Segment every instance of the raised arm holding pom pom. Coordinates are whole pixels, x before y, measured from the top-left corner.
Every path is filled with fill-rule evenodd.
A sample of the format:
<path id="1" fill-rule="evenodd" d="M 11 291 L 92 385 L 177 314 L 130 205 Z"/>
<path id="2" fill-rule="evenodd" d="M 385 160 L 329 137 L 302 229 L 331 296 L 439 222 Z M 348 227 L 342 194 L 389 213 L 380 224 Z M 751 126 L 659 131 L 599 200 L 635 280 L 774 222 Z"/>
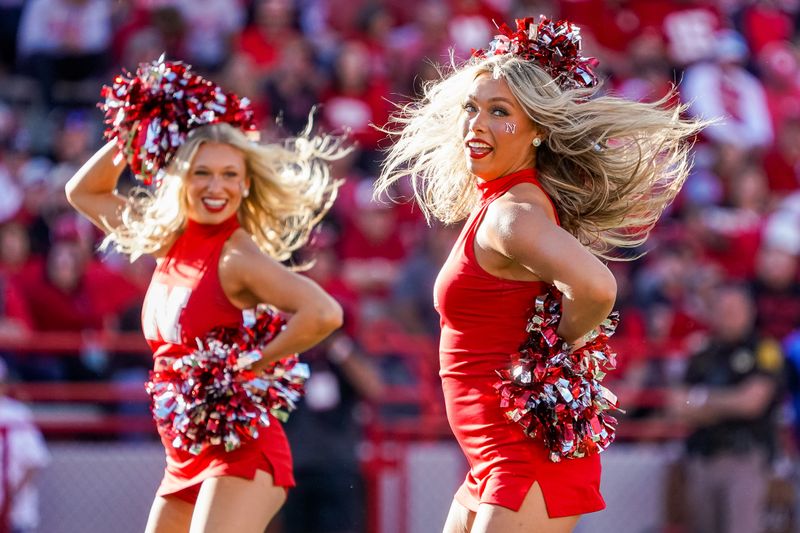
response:
<path id="1" fill-rule="evenodd" d="M 140 67 L 135 77 L 120 76 L 104 92 L 109 142 L 82 167 L 65 187 L 70 203 L 108 235 L 103 243 L 135 258 L 146 253 L 158 259 L 142 312 L 143 332 L 154 353 L 154 370 L 147 385 L 159 433 L 166 451 L 167 466 L 148 520 L 147 532 L 198 531 L 262 531 L 286 499 L 286 490 L 294 484 L 289 446 L 279 421 L 293 408 L 306 376 L 293 355 L 315 345 L 341 325 L 341 307 L 313 282 L 280 264 L 306 243 L 313 228 L 333 202 L 338 185 L 330 176 L 327 163 L 345 152 L 338 140 L 306 134 L 282 144 L 259 145 L 251 140 L 254 128 L 248 103 L 193 74 L 187 65 L 160 60 Z M 116 192 L 117 180 L 127 163 L 148 188 L 137 188 L 127 197 Z M 259 309 L 245 322 L 242 311 Z"/>

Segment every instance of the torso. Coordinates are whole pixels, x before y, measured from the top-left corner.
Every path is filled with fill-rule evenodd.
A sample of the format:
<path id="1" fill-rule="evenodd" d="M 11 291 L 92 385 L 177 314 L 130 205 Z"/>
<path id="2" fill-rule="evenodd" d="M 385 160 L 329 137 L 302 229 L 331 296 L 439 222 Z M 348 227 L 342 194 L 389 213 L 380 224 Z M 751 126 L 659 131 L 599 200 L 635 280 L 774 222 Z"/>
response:
<path id="1" fill-rule="evenodd" d="M 547 458 L 547 450 L 538 442 L 525 435 L 521 427 L 506 418 L 494 387 L 498 379 L 496 371 L 510 365 L 510 355 L 518 349 L 526 337 L 526 323 L 536 296 L 545 293 L 548 285 L 540 281 L 530 281 L 533 273 L 515 271 L 524 279 L 505 279 L 493 273 L 509 273 L 509 263 L 480 243 L 481 226 L 492 203 L 522 182 L 539 186 L 533 171 L 527 170 L 500 178 L 482 188 L 483 202 L 470 216 L 437 278 L 434 290 L 434 301 L 441 318 L 440 369 L 448 421 L 470 465 L 469 475 L 456 496 L 461 503 L 474 511 L 479 503 L 493 503 L 517 510 L 534 480 L 540 483 L 551 516 L 566 516 L 600 509 L 604 506 L 599 493 L 599 460 L 597 456 L 553 463 Z M 484 269 L 484 262 L 493 272 Z"/>
<path id="2" fill-rule="evenodd" d="M 216 225 L 202 225 L 189 221 L 185 230 L 160 258 L 146 295 L 142 315 L 143 332 L 152 350 L 156 368 L 168 364 L 176 358 L 191 353 L 210 330 L 219 326 L 238 327 L 242 321 L 242 310 L 231 301 L 230 280 L 219 279 L 221 258 L 231 246 L 232 237 L 239 227 L 238 219 L 234 216 L 224 222 Z M 245 441 L 237 450 L 226 452 L 222 446 L 209 446 L 197 455 L 173 447 L 169 436 L 162 433 L 161 438 L 166 454 L 165 475 L 157 492 L 160 496 L 177 495 L 188 501 L 193 501 L 197 496 L 201 482 L 211 477 L 234 476 L 252 479 L 258 469 L 272 474 L 276 486 L 294 487 L 291 456 L 287 439 L 279 421 L 270 415 L 270 425 L 259 429 L 259 438 Z"/>
<path id="3" fill-rule="evenodd" d="M 241 321 L 241 310 L 233 305 L 223 289 L 219 276 L 219 263 L 224 245 L 239 226 L 235 216 L 225 222 L 212 226 L 199 224 L 189 221 L 186 229 L 175 241 L 158 263 L 145 298 L 142 314 L 142 324 L 144 335 L 153 352 L 154 358 L 175 357 L 188 353 L 196 347 L 196 339 L 201 338 L 215 326 L 237 326 Z"/>

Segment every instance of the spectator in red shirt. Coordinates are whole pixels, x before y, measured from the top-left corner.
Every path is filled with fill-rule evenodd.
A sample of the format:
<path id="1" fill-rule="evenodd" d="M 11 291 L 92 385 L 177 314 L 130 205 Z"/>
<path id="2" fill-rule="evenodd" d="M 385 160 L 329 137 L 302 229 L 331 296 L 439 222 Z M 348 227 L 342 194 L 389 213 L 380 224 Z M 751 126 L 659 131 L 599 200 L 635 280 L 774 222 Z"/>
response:
<path id="1" fill-rule="evenodd" d="M 800 283 L 798 279 L 798 257 L 800 253 L 800 219 L 794 214 L 780 211 L 771 217 L 766 225 L 763 238 L 756 257 L 755 279 L 753 285 L 757 314 L 757 328 L 760 334 L 781 342 L 794 330 L 800 328 Z"/>
<path id="2" fill-rule="evenodd" d="M 766 216 L 770 198 L 765 174 L 761 166 L 751 163 L 737 170 L 735 174 L 726 177 L 728 190 L 728 206 L 708 206 L 700 214 L 700 225 L 693 228 L 700 233 L 707 251 L 707 257 L 719 265 L 730 278 L 741 280 L 751 279 L 754 271 L 754 262 Z"/>
<path id="3" fill-rule="evenodd" d="M 770 190 L 775 196 L 782 197 L 800 189 L 800 112 L 795 117 L 787 117 L 780 125 L 776 142 L 764 157 L 764 167 L 767 174 Z"/>
<path id="4" fill-rule="evenodd" d="M 778 43 L 790 41 L 796 28 L 791 14 L 779 4 L 787 4 L 787 2 L 766 1 L 762 0 L 745 7 L 740 16 L 742 32 L 748 42 L 750 48 L 756 56 L 763 48 L 771 43 Z"/>
<path id="5" fill-rule="evenodd" d="M 347 41 L 342 46 L 336 60 L 332 84 L 322 95 L 322 117 L 329 128 L 339 131 L 347 130 L 362 149 L 367 153 L 376 151 L 385 135 L 373 126 L 384 126 L 391 110 L 389 86 L 374 75 L 369 68 L 370 53 L 363 44 L 357 41 Z"/>
<path id="6" fill-rule="evenodd" d="M 262 78 L 274 70 L 278 64 L 284 47 L 290 42 L 300 38 L 300 34 L 296 29 L 296 14 L 291 0 L 256 0 L 254 10 L 255 14 L 253 23 L 247 26 L 240 35 L 235 48 L 252 59 L 256 69 L 254 75 Z"/>
<path id="7" fill-rule="evenodd" d="M 764 84 L 771 118 L 776 128 L 788 117 L 800 115 L 800 69 L 798 63 L 797 48 L 787 42 L 768 43 L 757 56 L 758 73 Z"/>
<path id="8" fill-rule="evenodd" d="M 406 257 L 406 251 L 396 224 L 397 218 L 394 205 L 375 202 L 372 198 L 372 183 L 368 180 L 363 180 L 354 188 L 355 200 L 355 209 L 350 218 L 346 221 L 340 244 L 344 280 L 362 296 L 382 302 L 386 299 L 393 284 L 397 281 L 403 261 Z"/>

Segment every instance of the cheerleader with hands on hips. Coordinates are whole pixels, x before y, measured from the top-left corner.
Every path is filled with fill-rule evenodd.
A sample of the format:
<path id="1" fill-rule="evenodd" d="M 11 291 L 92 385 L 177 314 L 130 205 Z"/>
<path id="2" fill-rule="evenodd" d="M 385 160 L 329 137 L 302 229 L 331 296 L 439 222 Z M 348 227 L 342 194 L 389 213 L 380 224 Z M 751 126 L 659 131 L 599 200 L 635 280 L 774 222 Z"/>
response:
<path id="1" fill-rule="evenodd" d="M 148 253 L 158 261 L 143 309 L 143 331 L 154 353 L 154 370 L 167 368 L 197 348 L 197 341 L 217 326 L 237 328 L 242 322 L 242 311 L 264 303 L 290 315 L 285 327 L 260 351 L 261 359 L 249 367 L 256 375 L 281 358 L 313 347 L 342 324 L 342 308 L 315 283 L 280 264 L 307 241 L 310 232 L 331 205 L 337 188 L 328 171 L 327 162 L 343 153 L 338 140 L 307 135 L 279 144 L 257 144 L 245 134 L 251 115 L 247 102 L 223 93 L 181 66 L 160 60 L 139 70 L 140 76 L 129 81 L 118 77 L 113 88 L 106 88 L 106 111 L 113 116 L 119 108 L 128 116 L 109 130 L 115 137 L 86 162 L 65 187 L 70 204 L 108 234 L 104 243 L 134 258 Z M 289 445 L 279 422 L 270 414 L 267 427 L 259 427 L 257 435 L 234 446 L 210 445 L 192 451 L 178 445 L 173 434 L 158 425 L 168 463 L 151 510 L 146 528 L 147 533 L 262 532 L 285 501 L 287 489 L 294 485 Z M 116 191 L 118 179 L 126 164 L 121 148 L 136 174 L 158 183 L 154 190 L 123 196 Z M 142 83 L 151 83 L 152 93 L 126 89 Z M 162 96 L 167 104 L 151 105 Z M 183 80 L 178 92 L 174 79 Z"/>
<path id="2" fill-rule="evenodd" d="M 417 202 L 425 214 L 448 224 L 467 220 L 435 283 L 434 304 L 441 315 L 440 371 L 449 423 L 468 461 L 470 470 L 455 496 L 444 527 L 444 533 L 559 533 L 572 531 L 582 514 L 602 510 L 605 505 L 599 491 L 601 466 L 598 454 L 613 440 L 613 421 L 601 412 L 617 402 L 598 382 L 613 362 L 592 360 L 613 329 L 605 320 L 615 301 L 617 283 L 601 259 L 612 258 L 615 249 L 639 246 L 689 174 L 691 140 L 702 124 L 681 119 L 682 108 L 666 108 L 667 98 L 652 105 L 598 94 L 593 60 L 581 56 L 579 29 L 567 21 L 518 19 L 515 30 L 503 25 L 487 50 L 477 50 L 467 62 L 445 69 L 441 79 L 426 86 L 422 98 L 399 109 L 386 131 L 395 138 L 375 189 L 378 195 L 386 193 L 398 179 L 411 179 Z M 560 320 L 553 324 L 558 356 L 548 360 L 547 373 L 514 372 L 511 365 L 532 358 L 527 327 L 536 299 L 549 292 L 560 297 Z M 535 318 L 555 316 L 537 303 Z M 580 352 L 586 342 L 592 354 Z M 498 374 L 514 377 L 499 381 Z"/>

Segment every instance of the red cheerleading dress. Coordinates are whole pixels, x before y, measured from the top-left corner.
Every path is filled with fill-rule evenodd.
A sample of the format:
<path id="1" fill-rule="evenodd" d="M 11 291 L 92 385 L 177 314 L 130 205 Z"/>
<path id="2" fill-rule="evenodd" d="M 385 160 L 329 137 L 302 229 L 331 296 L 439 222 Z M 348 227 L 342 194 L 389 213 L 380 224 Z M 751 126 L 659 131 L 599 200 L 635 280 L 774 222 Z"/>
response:
<path id="1" fill-rule="evenodd" d="M 526 337 L 526 324 L 536 296 L 546 292 L 548 286 L 542 282 L 529 282 L 501 279 L 486 272 L 477 262 L 474 250 L 475 235 L 490 203 L 519 183 L 532 183 L 539 186 L 533 169 L 527 169 L 487 182 L 479 182 L 482 199 L 479 207 L 471 214 L 437 278 L 434 290 L 435 305 L 441 317 L 440 372 L 449 424 L 471 468 L 456 495 L 456 501 L 474 512 L 480 503 L 494 504 L 518 511 L 533 482 L 539 482 L 550 518 L 583 514 L 603 509 L 605 504 L 599 490 L 601 467 L 598 455 L 552 463 L 543 444 L 525 435 L 522 426 L 505 418 L 494 384 L 499 380 L 495 370 L 509 367 L 511 354 L 516 352 Z"/>
<path id="2" fill-rule="evenodd" d="M 189 220 L 185 229 L 156 268 L 146 295 L 142 315 L 142 324 L 145 336 L 153 352 L 156 366 L 168 364 L 175 358 L 191 352 L 197 345 L 196 338 L 203 339 L 210 330 L 217 326 L 240 326 L 243 313 L 229 301 L 221 286 L 218 274 L 218 265 L 223 246 L 239 225 L 235 215 L 220 224 L 204 225 Z M 270 416 L 270 425 L 259 430 L 259 438 L 242 442 L 241 448 L 226 453 L 223 446 L 208 446 L 197 455 L 173 447 L 170 440 L 159 430 L 166 454 L 165 474 L 157 492 L 159 496 L 173 495 L 191 503 L 195 502 L 203 479 L 221 476 L 234 476 L 253 479 L 257 469 L 272 474 L 276 486 L 293 487 L 292 459 L 288 442 L 280 422 Z"/>

